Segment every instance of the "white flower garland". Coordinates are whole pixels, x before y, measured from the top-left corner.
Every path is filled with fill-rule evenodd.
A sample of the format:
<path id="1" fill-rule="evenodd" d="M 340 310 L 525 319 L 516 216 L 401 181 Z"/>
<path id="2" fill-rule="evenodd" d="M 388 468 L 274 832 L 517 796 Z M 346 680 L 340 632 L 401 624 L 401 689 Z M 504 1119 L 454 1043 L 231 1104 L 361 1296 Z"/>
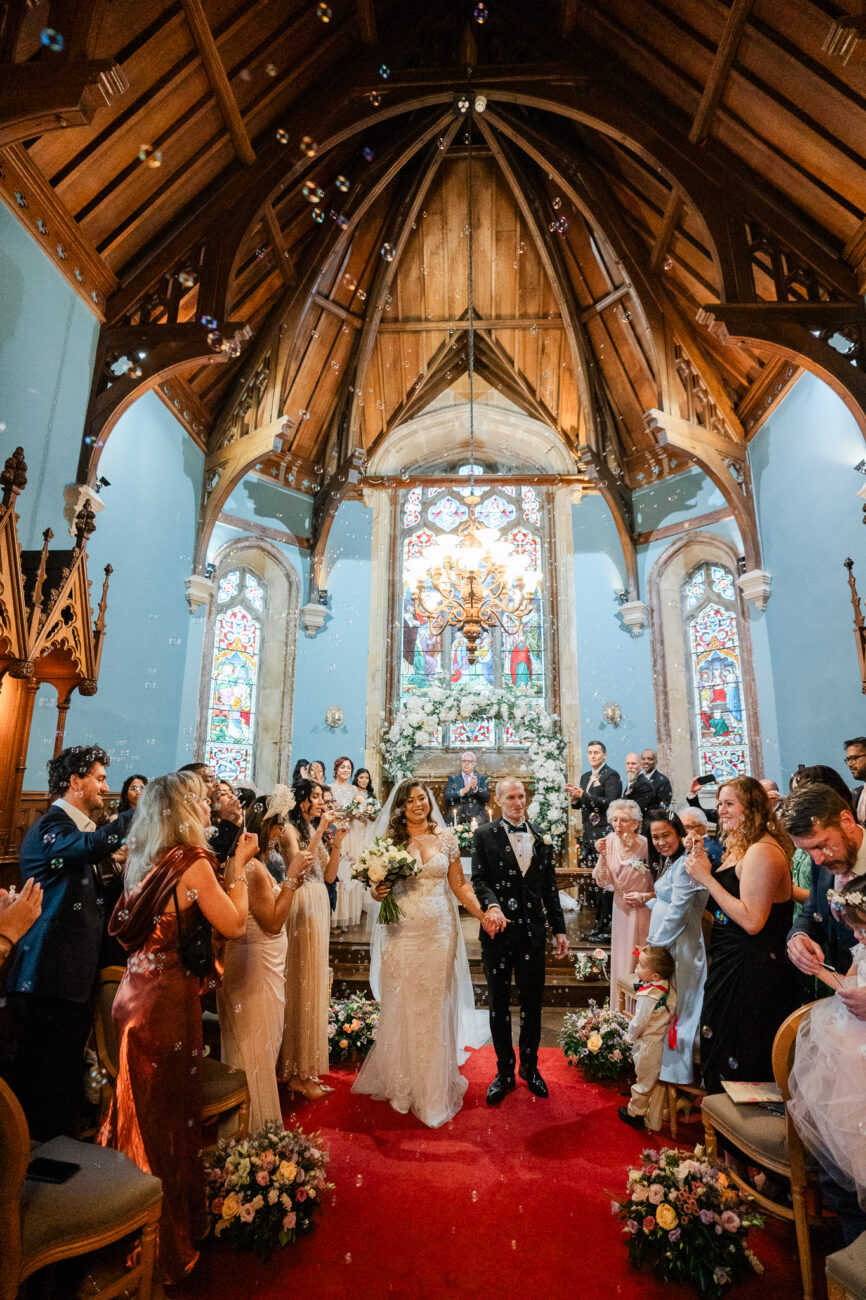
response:
<path id="1" fill-rule="evenodd" d="M 559 728 L 557 716 L 538 709 L 537 698 L 506 689 L 482 690 L 472 686 L 456 686 L 449 691 L 434 685 L 423 695 L 410 695 L 401 702 L 397 715 L 382 744 L 382 750 L 388 775 L 395 784 L 414 775 L 418 749 L 431 745 L 437 727 L 459 721 L 470 723 L 489 717 L 511 724 L 516 732 L 528 740 L 528 763 L 532 772 L 534 791 L 528 810 L 529 819 L 550 836 L 556 848 L 567 830 L 568 796 L 564 788 L 566 780 L 566 745 Z"/>

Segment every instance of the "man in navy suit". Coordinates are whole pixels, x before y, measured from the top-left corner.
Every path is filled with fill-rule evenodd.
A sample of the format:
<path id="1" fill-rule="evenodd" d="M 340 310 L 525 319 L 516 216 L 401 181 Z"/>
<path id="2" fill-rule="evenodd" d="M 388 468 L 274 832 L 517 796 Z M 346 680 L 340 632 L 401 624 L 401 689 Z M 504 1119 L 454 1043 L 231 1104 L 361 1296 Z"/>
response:
<path id="1" fill-rule="evenodd" d="M 3 1072 L 25 1111 L 32 1136 L 42 1142 L 60 1134 L 75 1135 L 80 1111 L 84 1052 L 90 1029 L 90 999 L 95 979 L 103 931 L 102 896 L 95 865 L 121 845 L 133 814 L 131 810 L 98 830 L 92 818 L 103 806 L 109 757 L 99 746 L 79 746 L 65 750 L 48 763 L 51 808 L 29 828 L 20 848 L 20 871 L 23 881 L 36 880 L 43 889 L 42 914 L 17 944 L 6 978 L 6 992 L 17 1030 L 17 1052 Z"/>
<path id="2" fill-rule="evenodd" d="M 488 983 L 491 1032 L 497 1059 L 497 1074 L 487 1091 L 487 1103 L 496 1106 L 515 1086 L 515 1055 L 512 1041 L 510 1001 L 513 972 L 520 998 L 519 1073 L 535 1096 L 548 1097 L 548 1087 L 537 1069 L 545 972 L 546 925 L 550 925 L 556 940 L 555 956 L 560 959 L 568 956 L 568 941 L 554 873 L 552 847 L 526 819 L 526 794 L 522 782 L 512 777 L 497 781 L 494 798 L 504 814 L 500 819 L 477 828 L 473 836 L 472 884 L 485 916 L 480 936 L 484 971 Z"/>
<path id="3" fill-rule="evenodd" d="M 449 810 L 455 810 L 458 822 L 485 822 L 489 820 L 487 809 L 489 798 L 488 778 L 476 771 L 476 760 L 473 751 L 465 751 L 461 756 L 461 771 L 448 777 L 444 793 L 444 798 Z"/>
<path id="4" fill-rule="evenodd" d="M 652 785 L 655 793 L 655 800 L 654 807 L 670 808 L 672 800 L 672 787 L 669 778 L 657 770 L 657 752 L 650 748 L 645 748 L 640 755 L 644 774 Z"/>
<path id="5" fill-rule="evenodd" d="M 845 741 L 845 748 L 846 754 L 845 761 L 851 777 L 861 783 L 853 788 L 852 797 L 857 819 L 861 826 L 866 826 L 866 736 L 861 736 Z"/>

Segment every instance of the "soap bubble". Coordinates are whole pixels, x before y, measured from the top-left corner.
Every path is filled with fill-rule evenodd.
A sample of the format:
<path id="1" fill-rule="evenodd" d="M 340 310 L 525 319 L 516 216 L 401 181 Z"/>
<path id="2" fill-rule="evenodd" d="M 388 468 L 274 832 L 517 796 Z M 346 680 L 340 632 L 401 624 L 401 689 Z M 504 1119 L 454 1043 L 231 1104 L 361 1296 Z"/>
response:
<path id="1" fill-rule="evenodd" d="M 475 6 L 474 13 L 474 18 L 479 24 L 483 24 L 488 19 L 488 10 L 485 4 L 480 3 Z"/>
<path id="2" fill-rule="evenodd" d="M 313 182 L 307 181 L 302 188 L 302 193 L 305 199 L 314 204 L 319 203 L 324 196 L 323 190 Z"/>
<path id="3" fill-rule="evenodd" d="M 207 328 L 211 330 L 216 329 L 218 324 L 217 320 L 213 316 L 204 315 L 200 317 L 200 323 Z"/>
<path id="4" fill-rule="evenodd" d="M 372 91 L 369 95 L 370 104 L 374 107 L 378 107 L 381 103 L 381 94 L 377 91 Z"/>
<path id="5" fill-rule="evenodd" d="M 557 233 L 564 234 L 568 227 L 568 223 L 565 217 L 560 217 L 555 224 L 555 229 Z"/>
<path id="6" fill-rule="evenodd" d="M 312 211 L 312 218 L 317 224 L 321 224 L 324 219 L 324 213 L 322 209 L 316 206 Z"/>
<path id="7" fill-rule="evenodd" d="M 561 197 L 557 196 L 552 199 L 552 205 L 555 210 L 560 210 L 562 202 Z"/>
<path id="8" fill-rule="evenodd" d="M 386 242 L 383 245 L 380 251 L 382 256 L 385 261 L 389 262 L 393 261 L 396 254 L 396 250 L 391 244 Z"/>
<path id="9" fill-rule="evenodd" d="M 140 147 L 138 153 L 138 157 L 148 168 L 155 169 L 160 167 L 163 159 L 162 152 L 149 144 L 143 143 Z"/>
<path id="10" fill-rule="evenodd" d="M 289 141 L 289 137 L 288 133 L 285 129 L 281 128 L 276 131 L 276 138 L 281 145 L 287 145 Z"/>
<path id="11" fill-rule="evenodd" d="M 316 15 L 322 22 L 326 24 L 330 22 L 333 15 L 330 7 L 324 3 L 320 3 L 316 9 Z"/>
<path id="12" fill-rule="evenodd" d="M 214 350 L 222 350 L 223 342 L 222 334 L 215 330 L 211 330 L 207 336 L 207 341 L 210 347 Z M 148 687 L 152 686 L 152 683 L 146 683 L 147 688 Z"/>
<path id="13" fill-rule="evenodd" d="M 272 63 L 268 63 L 265 67 L 265 71 L 268 76 L 272 78 L 276 77 L 277 73 L 277 67 Z"/>
<path id="14" fill-rule="evenodd" d="M 348 192 L 350 186 L 350 182 L 344 175 L 340 174 L 335 178 L 335 185 L 338 190 L 343 193 Z"/>
<path id="15" fill-rule="evenodd" d="M 362 151 L 362 157 L 368 162 L 372 161 L 374 155 L 373 151 L 369 146 L 365 146 Z"/>
<path id="16" fill-rule="evenodd" d="M 178 282 L 182 287 L 187 288 L 193 287 L 195 283 L 195 275 L 189 271 L 182 271 L 177 275 Z"/>
<path id="17" fill-rule="evenodd" d="M 300 151 L 305 157 L 312 158 L 316 156 L 318 149 L 316 142 L 308 135 L 304 135 L 299 142 Z"/>
<path id="18" fill-rule="evenodd" d="M 53 51 L 58 52 L 64 48 L 64 37 L 54 29 L 47 27 L 41 30 L 40 39 L 42 44 Z"/>
<path id="19" fill-rule="evenodd" d="M 384 79 L 388 79 L 390 76 L 390 67 L 386 64 L 383 63 L 378 70 L 380 76 Z"/>

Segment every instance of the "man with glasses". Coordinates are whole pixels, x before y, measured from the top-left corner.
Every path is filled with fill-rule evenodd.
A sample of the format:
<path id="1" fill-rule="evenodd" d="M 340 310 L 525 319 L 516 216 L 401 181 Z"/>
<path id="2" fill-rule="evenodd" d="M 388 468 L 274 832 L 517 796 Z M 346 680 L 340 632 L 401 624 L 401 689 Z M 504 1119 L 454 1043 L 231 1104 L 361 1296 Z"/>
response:
<path id="1" fill-rule="evenodd" d="M 846 761 L 851 777 L 856 781 L 860 782 L 859 786 L 855 786 L 852 794 L 857 820 L 861 826 L 866 826 L 866 736 L 861 736 L 845 741 Z"/>

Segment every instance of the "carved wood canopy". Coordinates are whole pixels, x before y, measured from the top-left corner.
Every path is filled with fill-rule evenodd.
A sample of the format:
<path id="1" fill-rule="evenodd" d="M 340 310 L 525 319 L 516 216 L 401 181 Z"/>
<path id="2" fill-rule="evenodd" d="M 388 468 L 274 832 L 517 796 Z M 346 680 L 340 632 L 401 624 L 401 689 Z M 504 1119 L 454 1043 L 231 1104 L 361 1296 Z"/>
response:
<path id="1" fill-rule="evenodd" d="M 74 688 L 86 696 L 96 693 L 104 630 L 106 599 L 111 566 L 106 566 L 102 595 L 95 624 L 92 620 L 86 550 L 87 539 L 94 529 L 92 506 L 85 502 L 75 521 L 76 539 L 74 548 L 50 552 L 51 530 L 46 528 L 41 551 L 21 551 L 17 537 L 16 498 L 26 485 L 26 465 L 21 447 L 6 462 L 0 478 L 3 494 L 0 503 L 0 680 L 8 673 L 10 677 L 55 685 L 60 701 L 68 700 Z"/>
<path id="2" fill-rule="evenodd" d="M 152 387 L 208 454 L 195 566 L 234 484 L 250 469 L 316 498 L 314 550 L 320 550 L 333 510 L 390 431 L 448 393 L 466 401 L 466 188 L 471 156 L 474 192 L 476 364 L 481 400 L 502 402 L 555 428 L 575 466 L 609 500 L 635 584 L 632 490 L 696 463 L 721 490 L 739 526 L 749 568 L 761 564 L 744 445 L 805 366 L 828 380 L 866 430 L 864 359 L 866 266 L 866 43 L 856 20 L 832 19 L 821 0 L 537 0 L 498 0 L 480 24 L 469 5 L 437 0 L 407 9 L 393 0 L 326 6 L 242 0 L 61 0 L 49 6 L 9 5 L 0 34 L 0 102 L 0 195 L 103 323 L 78 477 L 93 482 L 102 447 L 120 413 Z M 64 44 L 39 38 L 46 12 Z"/>

